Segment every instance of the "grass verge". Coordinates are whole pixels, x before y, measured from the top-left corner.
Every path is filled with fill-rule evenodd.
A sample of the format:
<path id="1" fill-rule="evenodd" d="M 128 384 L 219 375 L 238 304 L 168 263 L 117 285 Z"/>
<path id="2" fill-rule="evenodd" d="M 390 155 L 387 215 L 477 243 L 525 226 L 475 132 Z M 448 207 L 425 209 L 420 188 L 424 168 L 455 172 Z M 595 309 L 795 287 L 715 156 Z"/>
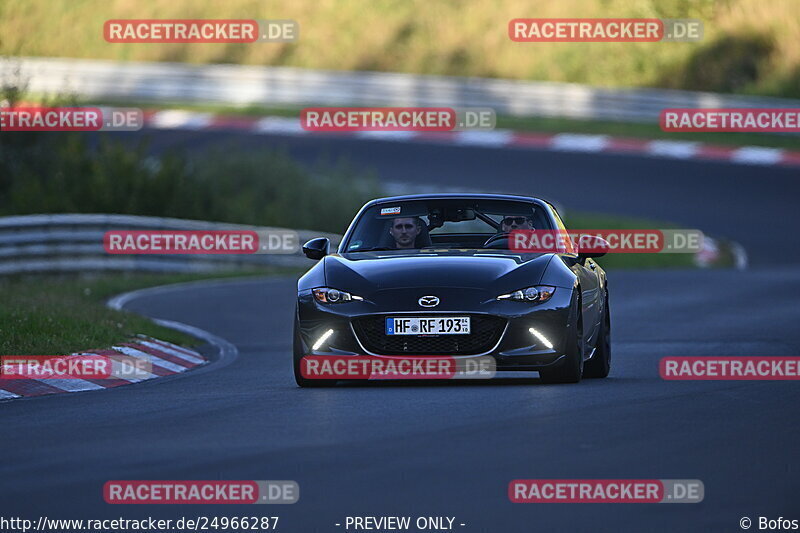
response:
<path id="1" fill-rule="evenodd" d="M 321 69 L 382 71 L 573 82 L 609 87 L 662 87 L 736 93 L 800 97 L 800 4 L 795 0 L 566 0 L 551 2 L 528 0 L 497 0 L 490 2 L 447 0 L 434 2 L 385 0 L 352 0 L 345 2 L 250 0 L 150 0 L 144 3 L 127 0 L 3 0 L 0 4 L 0 52 L 16 56 L 60 56 L 129 61 L 157 61 L 286 66 Z M 103 23 L 110 19 L 294 19 L 301 27 L 297 42 L 208 44 L 189 43 L 109 44 L 103 37 Z M 696 42 L 594 42 L 517 43 L 508 38 L 509 20 L 528 17 L 545 18 L 693 18 L 703 20 L 703 38 Z"/>
<path id="2" fill-rule="evenodd" d="M 225 272 L 212 274 L 131 274 L 125 275 L 105 274 L 88 277 L 68 276 L 61 277 L 45 276 L 31 276 L 0 279 L 0 291 L 3 295 L 3 304 L 0 308 L 0 355 L 61 355 L 87 349 L 105 348 L 127 340 L 137 334 L 144 334 L 181 345 L 197 345 L 197 340 L 185 334 L 157 325 L 145 317 L 128 312 L 109 309 L 105 304 L 107 299 L 117 294 L 153 286 L 212 278 L 243 276 L 242 272 Z M 271 268 L 258 271 L 257 275 L 297 275 L 299 269 Z"/>

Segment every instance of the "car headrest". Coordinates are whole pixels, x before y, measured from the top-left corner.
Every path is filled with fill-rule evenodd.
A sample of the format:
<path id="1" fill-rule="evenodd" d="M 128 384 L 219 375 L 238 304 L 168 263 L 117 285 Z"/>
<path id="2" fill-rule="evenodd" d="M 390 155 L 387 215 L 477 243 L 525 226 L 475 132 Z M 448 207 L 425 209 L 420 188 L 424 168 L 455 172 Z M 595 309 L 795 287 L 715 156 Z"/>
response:
<path id="1" fill-rule="evenodd" d="M 427 226 L 423 221 L 421 224 L 421 230 L 415 241 L 415 247 L 420 248 L 432 246 L 432 242 Z"/>

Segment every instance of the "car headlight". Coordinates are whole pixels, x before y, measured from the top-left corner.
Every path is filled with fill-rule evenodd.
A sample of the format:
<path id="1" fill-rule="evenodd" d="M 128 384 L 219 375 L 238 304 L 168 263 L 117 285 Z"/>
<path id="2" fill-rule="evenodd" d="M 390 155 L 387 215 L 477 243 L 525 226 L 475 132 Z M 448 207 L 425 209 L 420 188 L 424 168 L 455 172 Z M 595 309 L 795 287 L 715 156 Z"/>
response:
<path id="1" fill-rule="evenodd" d="M 312 290 L 314 296 L 317 301 L 321 303 L 329 303 L 329 304 L 353 301 L 360 301 L 364 299 L 359 296 L 343 291 L 337 289 L 325 287 L 321 287 Z"/>
<path id="2" fill-rule="evenodd" d="M 497 296 L 497 300 L 510 300 L 523 302 L 538 303 L 544 302 L 550 299 L 553 295 L 556 288 L 552 286 L 540 285 L 514 291 L 514 292 Z"/>

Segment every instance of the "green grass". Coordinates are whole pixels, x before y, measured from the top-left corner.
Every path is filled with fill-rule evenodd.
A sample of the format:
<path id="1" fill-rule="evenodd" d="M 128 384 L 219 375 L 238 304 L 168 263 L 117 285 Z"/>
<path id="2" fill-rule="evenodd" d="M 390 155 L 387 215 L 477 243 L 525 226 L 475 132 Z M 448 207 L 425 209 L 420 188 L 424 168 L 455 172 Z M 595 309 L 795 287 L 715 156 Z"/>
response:
<path id="1" fill-rule="evenodd" d="M 130 61 L 160 61 L 288 66 L 337 70 L 363 70 L 572 82 L 608 87 L 661 87 L 721 92 L 800 97 L 800 3 L 796 0 L 563 0 L 554 3 L 538 0 L 351 0 L 345 1 L 294 0 L 285 3 L 274 0 L 151 0 L 142 3 L 125 0 L 5 0 L 0 3 L 0 54 L 90 58 Z M 209 18 L 295 19 L 300 25 L 300 40 L 292 43 L 215 44 L 110 44 L 102 38 L 103 23 L 109 19 L 160 19 Z M 704 39 L 698 43 L 518 43 L 510 40 L 506 31 L 511 18 L 698 18 L 704 22 Z"/>
<path id="2" fill-rule="evenodd" d="M 145 317 L 128 312 L 109 309 L 105 304 L 106 300 L 116 294 L 152 286 L 211 278 L 241 276 L 240 272 L 209 274 L 174 274 L 166 275 L 146 274 L 78 276 L 31 276 L 0 279 L 0 293 L 4 302 L 0 309 L 0 355 L 61 355 L 87 349 L 106 348 L 129 339 L 137 334 L 144 334 L 181 345 L 197 344 L 197 340 L 184 334 L 155 324 Z M 259 271 L 258 275 L 298 275 L 299 269 L 272 268 Z"/>

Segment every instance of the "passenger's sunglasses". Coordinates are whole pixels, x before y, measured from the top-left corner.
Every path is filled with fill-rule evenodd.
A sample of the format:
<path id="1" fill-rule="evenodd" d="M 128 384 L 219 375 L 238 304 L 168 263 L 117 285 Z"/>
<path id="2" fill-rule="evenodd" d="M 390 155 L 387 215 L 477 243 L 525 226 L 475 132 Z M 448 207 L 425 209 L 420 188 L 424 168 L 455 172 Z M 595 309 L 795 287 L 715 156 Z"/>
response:
<path id="1" fill-rule="evenodd" d="M 502 224 L 505 225 L 510 225 L 515 224 L 520 225 L 524 224 L 527 220 L 527 218 L 525 217 L 507 217 L 502 220 Z"/>
<path id="2" fill-rule="evenodd" d="M 414 228 L 414 224 L 408 223 L 404 224 L 396 224 L 394 225 L 394 229 L 400 230 L 404 229 L 406 230 L 410 230 Z"/>

